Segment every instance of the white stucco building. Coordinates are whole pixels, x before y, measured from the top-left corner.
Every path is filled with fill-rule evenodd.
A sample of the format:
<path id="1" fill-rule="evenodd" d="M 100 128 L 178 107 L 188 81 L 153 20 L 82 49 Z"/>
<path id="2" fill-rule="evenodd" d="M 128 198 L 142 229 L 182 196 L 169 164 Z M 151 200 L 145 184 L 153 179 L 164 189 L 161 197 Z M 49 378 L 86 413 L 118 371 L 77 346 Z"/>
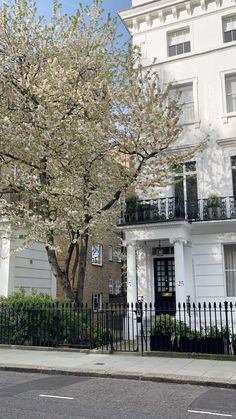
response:
<path id="1" fill-rule="evenodd" d="M 30 294 L 32 289 L 36 290 L 40 293 L 51 295 L 52 297 L 56 297 L 56 280 L 52 273 L 48 260 L 45 248 L 42 244 L 38 243 L 27 249 L 18 250 L 21 244 L 22 246 L 21 240 L 8 239 L 4 223 L 2 221 L 0 229 L 1 238 L 0 241 L 0 296 L 6 297 L 22 288 L 24 289 L 26 294 Z"/>
<path id="2" fill-rule="evenodd" d="M 167 186 L 156 198 L 146 202 L 153 206 L 127 215 L 121 222 L 127 248 L 128 284 L 128 301 L 133 302 L 142 296 L 145 301 L 154 303 L 171 302 L 236 301 L 236 0 L 133 0 L 131 9 L 120 12 L 120 16 L 133 38 L 134 43 L 141 46 L 143 67 L 152 66 L 159 72 L 161 83 L 172 83 L 173 87 L 181 91 L 183 133 L 180 140 L 182 148 L 188 148 L 208 137 L 206 147 L 189 162 L 183 164 L 172 185 Z M 152 62 L 156 58 L 155 66 Z"/>

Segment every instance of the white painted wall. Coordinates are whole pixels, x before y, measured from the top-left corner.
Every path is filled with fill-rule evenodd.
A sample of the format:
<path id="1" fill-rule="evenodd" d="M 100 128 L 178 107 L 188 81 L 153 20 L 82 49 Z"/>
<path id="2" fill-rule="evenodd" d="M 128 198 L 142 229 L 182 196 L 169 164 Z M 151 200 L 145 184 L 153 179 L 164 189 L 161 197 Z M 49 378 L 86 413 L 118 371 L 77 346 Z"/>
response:
<path id="1" fill-rule="evenodd" d="M 21 240 L 9 240 L 3 237 L 0 241 L 0 296 L 4 296 L 6 297 L 10 294 L 19 290 L 19 288 L 25 288 L 26 294 L 30 294 L 32 288 L 36 289 L 39 292 L 48 294 L 56 298 L 56 282 L 49 265 L 46 252 L 44 246 L 38 243 L 34 245 L 30 248 L 19 251 L 15 251 L 21 246 Z"/>

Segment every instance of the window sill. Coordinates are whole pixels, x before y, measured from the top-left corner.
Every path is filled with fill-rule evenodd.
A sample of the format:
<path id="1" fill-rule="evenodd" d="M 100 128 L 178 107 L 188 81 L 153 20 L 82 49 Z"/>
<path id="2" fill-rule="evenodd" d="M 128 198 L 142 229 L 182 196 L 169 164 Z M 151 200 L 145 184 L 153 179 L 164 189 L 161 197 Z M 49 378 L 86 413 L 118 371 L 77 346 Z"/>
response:
<path id="1" fill-rule="evenodd" d="M 230 112 L 222 115 L 221 118 L 222 118 L 223 124 L 227 124 L 228 123 L 230 118 L 236 117 L 236 111 L 232 112 Z"/>
<path id="2" fill-rule="evenodd" d="M 194 125 L 195 128 L 200 128 L 200 125 L 201 121 L 199 120 L 192 120 L 194 121 L 184 122 L 178 125 L 182 127 L 183 127 L 191 125 Z"/>
<path id="3" fill-rule="evenodd" d="M 101 267 L 104 265 L 102 263 L 98 263 L 92 262 L 93 267 L 94 266 L 98 266 Z"/>
<path id="4" fill-rule="evenodd" d="M 182 53 L 183 54 L 178 54 L 171 56 L 168 55 L 166 59 L 168 61 L 173 61 L 177 59 L 182 57 L 186 57 L 191 56 L 192 52 L 191 50 L 190 52 Z"/>

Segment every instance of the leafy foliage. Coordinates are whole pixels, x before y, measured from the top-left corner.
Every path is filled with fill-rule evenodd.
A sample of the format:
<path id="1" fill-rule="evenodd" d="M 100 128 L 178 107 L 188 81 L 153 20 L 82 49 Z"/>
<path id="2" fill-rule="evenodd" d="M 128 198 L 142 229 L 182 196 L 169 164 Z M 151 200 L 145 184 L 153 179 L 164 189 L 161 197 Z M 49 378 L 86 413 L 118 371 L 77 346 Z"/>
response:
<path id="1" fill-rule="evenodd" d="M 27 297 L 22 289 L 18 292 L 6 298 L 0 298 L 0 343 L 19 345 L 51 346 L 66 345 L 74 345 L 93 348 L 106 344 L 108 338 L 107 331 L 103 329 L 97 324 L 93 317 L 92 311 L 88 309 L 79 309 L 75 304 L 64 301 L 54 300 L 49 296 L 34 291 Z"/>

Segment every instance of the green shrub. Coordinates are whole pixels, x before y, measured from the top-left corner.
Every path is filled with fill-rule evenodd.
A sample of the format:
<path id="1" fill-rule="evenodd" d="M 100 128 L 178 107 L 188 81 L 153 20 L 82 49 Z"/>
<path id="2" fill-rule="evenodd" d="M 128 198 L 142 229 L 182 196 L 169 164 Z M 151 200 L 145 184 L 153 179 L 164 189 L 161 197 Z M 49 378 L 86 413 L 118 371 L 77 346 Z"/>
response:
<path id="1" fill-rule="evenodd" d="M 94 322 L 92 311 L 87 309 L 81 310 L 72 303 L 67 301 L 60 300 L 56 300 L 47 295 L 38 293 L 33 290 L 30 296 L 26 296 L 23 290 L 20 291 L 6 298 L 0 298 L 0 343 L 19 345 L 52 346 L 65 345 L 78 345 L 90 347 L 100 346 L 106 343 L 106 333 L 98 326 Z"/>

